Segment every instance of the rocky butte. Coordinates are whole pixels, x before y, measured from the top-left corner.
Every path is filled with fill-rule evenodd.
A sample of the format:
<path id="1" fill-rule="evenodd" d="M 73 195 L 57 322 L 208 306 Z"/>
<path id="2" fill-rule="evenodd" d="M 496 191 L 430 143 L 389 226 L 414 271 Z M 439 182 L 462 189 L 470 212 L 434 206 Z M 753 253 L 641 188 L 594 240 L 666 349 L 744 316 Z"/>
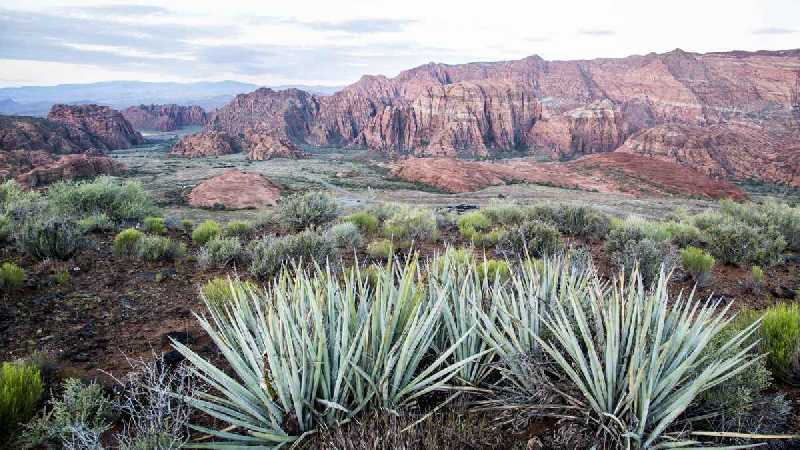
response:
<path id="1" fill-rule="evenodd" d="M 137 130 L 171 131 L 188 126 L 201 126 L 205 124 L 207 119 L 207 114 L 203 108 L 199 106 L 186 106 L 174 104 L 162 105 L 152 105 L 146 105 L 132 106 L 122 111 L 122 114 L 129 123 Z"/>
<path id="2" fill-rule="evenodd" d="M 368 76 L 330 96 L 321 96 L 294 89 L 279 91 L 264 88 L 239 96 L 215 113 L 205 128 L 226 134 L 242 142 L 243 151 L 265 141 L 280 154 L 295 154 L 278 148 L 305 145 L 365 148 L 390 157 L 415 156 L 483 157 L 506 155 L 534 155 L 542 159 L 567 160 L 597 153 L 621 152 L 677 164 L 714 178 L 763 181 L 800 186 L 800 118 L 792 112 L 793 89 L 800 66 L 800 50 L 714 53 L 700 54 L 676 50 L 666 53 L 611 59 L 548 61 L 534 55 L 521 60 L 453 65 L 431 63 L 402 72 L 394 78 Z"/>

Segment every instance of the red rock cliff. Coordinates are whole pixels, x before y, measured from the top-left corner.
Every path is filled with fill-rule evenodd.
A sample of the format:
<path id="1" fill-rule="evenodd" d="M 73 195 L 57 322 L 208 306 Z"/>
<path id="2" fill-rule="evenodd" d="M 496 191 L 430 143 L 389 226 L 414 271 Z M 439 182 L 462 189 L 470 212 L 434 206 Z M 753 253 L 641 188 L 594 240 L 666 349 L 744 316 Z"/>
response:
<path id="1" fill-rule="evenodd" d="M 169 131 L 175 130 L 187 126 L 200 126 L 205 124 L 208 116 L 201 106 L 185 106 L 173 104 L 165 105 L 146 105 L 132 106 L 122 111 L 122 114 L 129 123 L 137 130 L 146 130 Z"/>
<path id="2" fill-rule="evenodd" d="M 65 125 L 70 131 L 71 136 L 87 147 L 94 146 L 101 150 L 125 149 L 144 142 L 142 135 L 133 128 L 120 112 L 105 106 L 91 105 L 54 105 L 48 115 L 48 120 Z M 93 142 L 83 142 L 85 136 L 93 137 Z"/>

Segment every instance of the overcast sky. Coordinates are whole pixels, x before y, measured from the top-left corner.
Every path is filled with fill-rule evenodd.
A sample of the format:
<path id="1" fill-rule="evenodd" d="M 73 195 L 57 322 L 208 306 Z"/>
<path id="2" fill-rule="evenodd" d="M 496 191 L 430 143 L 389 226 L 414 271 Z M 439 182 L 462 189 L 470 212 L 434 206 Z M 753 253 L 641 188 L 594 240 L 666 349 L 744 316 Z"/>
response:
<path id="1" fill-rule="evenodd" d="M 363 73 L 395 76 L 399 71 L 431 61 L 453 63 L 514 59 L 536 54 L 548 59 L 583 59 L 669 51 L 675 48 L 698 52 L 730 50 L 786 49 L 800 47 L 800 0 L 516 0 L 459 1 L 437 0 L 261 0 L 215 0 L 123 2 L 80 0 L 4 0 L 0 5 L 0 86 L 126 80 L 163 81 L 236 80 L 265 85 L 296 84 L 344 85 L 356 81 Z"/>

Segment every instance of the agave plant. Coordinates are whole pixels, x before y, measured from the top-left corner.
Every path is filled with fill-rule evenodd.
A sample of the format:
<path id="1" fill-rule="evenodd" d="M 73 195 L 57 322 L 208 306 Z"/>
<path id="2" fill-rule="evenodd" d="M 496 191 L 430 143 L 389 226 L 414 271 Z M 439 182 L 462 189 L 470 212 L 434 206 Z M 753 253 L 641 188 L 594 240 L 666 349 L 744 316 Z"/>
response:
<path id="1" fill-rule="evenodd" d="M 711 339 L 726 326 L 730 319 L 724 319 L 728 306 L 719 311 L 719 302 L 700 302 L 693 299 L 694 292 L 670 302 L 666 284 L 668 278 L 663 269 L 653 291 L 645 291 L 638 271 L 634 270 L 629 284 L 622 274 L 609 290 L 594 281 L 587 292 L 569 292 L 550 308 L 542 313 L 542 323 L 551 338 L 535 337 L 541 347 L 556 363 L 580 394 L 573 398 L 574 405 L 583 408 L 598 424 L 604 435 L 622 449 L 657 449 L 690 447 L 698 443 L 667 434 L 668 427 L 682 414 L 697 395 L 744 370 L 755 361 L 747 354 L 755 344 L 743 345 L 758 326 L 758 321 L 737 334 L 717 352 L 703 352 Z M 743 350 L 732 355 L 728 350 L 740 345 Z"/>
<path id="2" fill-rule="evenodd" d="M 462 367 L 483 356 L 478 354 L 454 362 L 451 357 L 469 332 L 433 357 L 433 342 L 438 330 L 446 297 L 438 291 L 426 289 L 419 276 L 416 261 L 412 260 L 404 266 L 388 266 L 378 271 L 374 288 L 356 269 L 341 283 L 330 273 L 318 269 L 308 272 L 299 269 L 286 271 L 262 292 L 232 287 L 232 299 L 221 307 L 209 307 L 210 319 L 198 316 L 201 325 L 211 337 L 232 370 L 231 376 L 179 343 L 173 344 L 191 363 L 198 374 L 216 393 L 200 393 L 186 400 L 198 409 L 230 425 L 225 430 L 214 430 L 195 425 L 195 429 L 216 437 L 216 442 L 192 444 L 196 447 L 211 448 L 251 447 L 274 448 L 295 441 L 322 424 L 334 424 L 368 408 L 394 409 L 408 405 L 427 392 L 445 388 Z"/>

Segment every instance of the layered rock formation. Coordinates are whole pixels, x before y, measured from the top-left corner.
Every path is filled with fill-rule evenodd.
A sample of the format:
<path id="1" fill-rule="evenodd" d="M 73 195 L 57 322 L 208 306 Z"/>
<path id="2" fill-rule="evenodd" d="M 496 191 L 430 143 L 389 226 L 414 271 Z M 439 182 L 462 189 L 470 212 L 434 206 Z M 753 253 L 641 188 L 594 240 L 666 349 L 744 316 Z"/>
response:
<path id="1" fill-rule="evenodd" d="M 800 63 L 800 50 L 695 54 L 677 50 L 668 53 L 581 61 L 546 61 L 536 55 L 517 61 L 455 65 L 429 64 L 403 72 L 395 78 L 369 75 L 333 95 L 319 96 L 296 90 L 276 91 L 261 89 L 238 97 L 218 111 L 206 127 L 239 136 L 255 133 L 288 139 L 293 143 L 326 146 L 364 147 L 391 156 L 492 156 L 503 153 L 533 154 L 562 159 L 623 149 L 630 154 L 648 132 L 659 134 L 662 126 L 669 125 L 670 133 L 683 133 L 685 141 L 700 140 L 708 127 L 724 129 L 729 136 L 766 143 L 766 148 L 748 150 L 764 160 L 776 155 L 765 177 L 759 177 L 757 164 L 755 170 L 726 168 L 737 154 L 727 155 L 727 148 L 713 146 L 707 156 L 715 162 L 696 167 L 709 175 L 736 178 L 755 176 L 765 181 L 790 184 L 799 176 L 793 166 L 780 165 L 781 154 L 789 162 L 798 154 L 793 150 L 800 136 L 800 125 L 792 112 L 792 90 Z M 660 157 L 693 168 L 695 159 Z"/>
<path id="2" fill-rule="evenodd" d="M 171 154 L 179 156 L 195 157 L 210 156 L 217 156 L 239 152 L 239 144 L 231 136 L 224 132 L 210 130 L 199 133 L 188 135 L 182 138 L 174 145 L 170 151 Z"/>
<path id="3" fill-rule="evenodd" d="M 603 153 L 589 156 L 565 163 L 538 163 L 528 160 L 508 160 L 500 162 L 470 161 L 452 158 L 408 158 L 389 165 L 392 176 L 411 182 L 422 183 L 452 193 L 470 192 L 492 186 L 523 182 L 550 185 L 564 188 L 588 190 L 603 192 L 620 192 L 638 196 L 666 196 L 675 195 L 704 197 L 717 199 L 721 198 L 744 199 L 745 195 L 739 188 L 727 181 L 712 179 L 699 172 L 668 162 L 637 155 L 617 153 Z"/>
<path id="4" fill-rule="evenodd" d="M 40 118 L 19 116 L 0 116 L 0 150 L 6 151 L 17 150 L 41 150 L 51 153 L 70 153 L 85 152 L 97 148 L 95 144 L 99 144 L 92 135 L 68 129 L 65 125 Z"/>
<path id="5" fill-rule="evenodd" d="M 144 143 L 144 139 L 140 133 L 134 130 L 130 123 L 124 118 L 120 112 L 105 106 L 91 105 L 54 105 L 47 116 L 49 121 L 65 125 L 70 132 L 71 139 L 78 141 L 83 148 L 89 148 L 93 147 L 103 151 L 107 150 L 124 149 Z"/>
<path id="6" fill-rule="evenodd" d="M 84 154 L 72 154 L 62 156 L 46 164 L 37 164 L 30 170 L 15 177 L 18 183 L 31 187 L 35 187 L 48 184 L 63 180 L 71 180 L 94 177 L 100 175 L 119 175 L 128 169 L 123 164 L 104 156 L 92 156 Z"/>
<path id="7" fill-rule="evenodd" d="M 280 189 L 268 180 L 259 174 L 249 173 L 234 170 L 204 181 L 195 187 L 188 195 L 189 204 L 196 207 L 234 209 L 243 209 L 258 208 L 266 206 L 274 206 L 280 196 Z"/>
<path id="8" fill-rule="evenodd" d="M 146 105 L 132 106 L 122 111 L 122 114 L 136 130 L 172 131 L 187 126 L 201 126 L 205 124 L 207 119 L 207 115 L 203 108 L 199 106 L 185 106 L 173 104 L 165 105 L 152 105 Z"/>

